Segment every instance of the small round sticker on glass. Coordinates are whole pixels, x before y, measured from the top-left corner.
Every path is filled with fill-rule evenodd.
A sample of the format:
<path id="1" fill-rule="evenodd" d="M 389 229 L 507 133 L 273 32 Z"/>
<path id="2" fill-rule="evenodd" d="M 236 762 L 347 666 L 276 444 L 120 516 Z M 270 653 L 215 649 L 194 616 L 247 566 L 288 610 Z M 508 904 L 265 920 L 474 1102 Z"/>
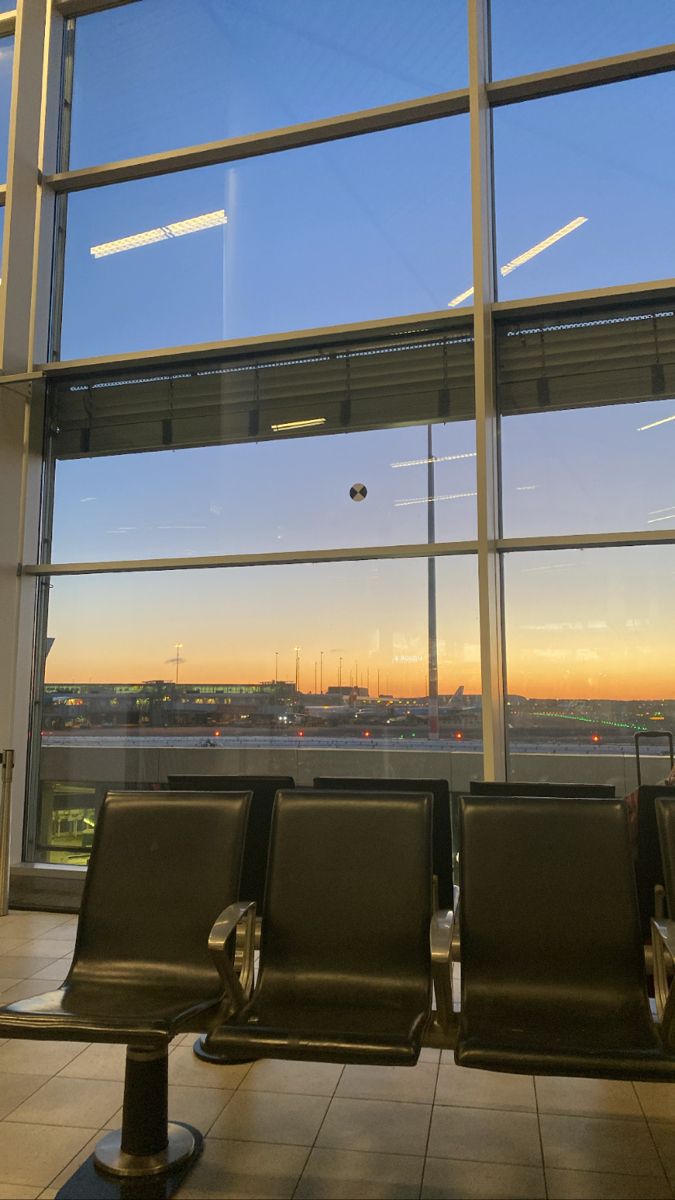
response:
<path id="1" fill-rule="evenodd" d="M 367 487 L 362 483 L 356 483 L 351 486 L 349 493 L 350 497 L 353 501 L 358 502 L 365 500 L 367 493 Z"/>

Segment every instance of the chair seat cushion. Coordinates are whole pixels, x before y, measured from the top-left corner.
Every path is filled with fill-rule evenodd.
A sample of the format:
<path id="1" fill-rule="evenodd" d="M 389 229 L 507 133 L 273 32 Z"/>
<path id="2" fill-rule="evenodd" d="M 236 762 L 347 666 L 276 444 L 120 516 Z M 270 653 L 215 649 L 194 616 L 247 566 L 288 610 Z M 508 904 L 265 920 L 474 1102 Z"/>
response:
<path id="1" fill-rule="evenodd" d="M 56 990 L 14 1002 L 0 1009 L 0 1037 L 16 1037 L 36 1039 L 65 1040 L 136 1044 L 165 1043 L 179 1032 L 189 1030 L 197 1032 L 205 1028 L 205 1015 L 215 1009 L 221 998 L 217 996 L 195 1003 L 194 993 L 180 989 L 168 989 L 153 984 L 127 986 L 104 982 L 64 986 Z"/>
<path id="2" fill-rule="evenodd" d="M 382 1009 L 341 1005 L 266 1005 L 253 1003 L 229 1022 L 218 1026 L 206 1040 L 206 1048 L 213 1053 L 226 1053 L 234 1057 L 251 1058 L 273 1057 L 336 1062 L 354 1062 L 387 1065 L 414 1065 L 419 1057 L 422 1035 L 429 1016 L 428 1010 Z"/>
<path id="3" fill-rule="evenodd" d="M 675 1056 L 666 1055 L 649 1011 L 641 1006 L 621 1012 L 600 1006 L 596 1011 L 553 1008 L 549 1010 L 520 1008 L 518 1013 L 497 1010 L 492 1004 L 487 1012 L 461 1016 L 455 1054 L 455 1061 L 462 1066 L 540 1075 L 565 1075 L 634 1080 L 675 1080 Z"/>

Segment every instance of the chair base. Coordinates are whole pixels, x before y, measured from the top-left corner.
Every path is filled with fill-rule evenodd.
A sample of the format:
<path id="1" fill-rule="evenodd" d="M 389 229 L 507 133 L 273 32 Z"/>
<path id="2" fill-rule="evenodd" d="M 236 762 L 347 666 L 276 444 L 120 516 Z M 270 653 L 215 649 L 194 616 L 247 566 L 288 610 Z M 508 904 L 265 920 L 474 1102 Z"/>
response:
<path id="1" fill-rule="evenodd" d="M 66 1182 L 57 1193 L 57 1200 L 169 1200 L 183 1183 L 203 1149 L 203 1139 L 201 1133 L 192 1126 L 172 1122 L 169 1126 L 170 1137 L 176 1129 L 190 1138 L 192 1149 L 188 1156 L 172 1160 L 171 1164 L 162 1170 L 149 1174 L 109 1174 L 99 1167 L 93 1153 Z M 101 1145 L 100 1141 L 95 1151 L 98 1153 Z M 115 1133 L 119 1143 L 119 1132 Z"/>
<path id="2" fill-rule="evenodd" d="M 207 1047 L 208 1035 L 200 1035 L 193 1044 L 193 1052 L 197 1057 L 206 1062 L 223 1065 L 242 1064 L 257 1061 L 256 1059 L 250 1057 L 246 1058 L 232 1055 L 225 1052 L 219 1054 L 210 1052 Z"/>

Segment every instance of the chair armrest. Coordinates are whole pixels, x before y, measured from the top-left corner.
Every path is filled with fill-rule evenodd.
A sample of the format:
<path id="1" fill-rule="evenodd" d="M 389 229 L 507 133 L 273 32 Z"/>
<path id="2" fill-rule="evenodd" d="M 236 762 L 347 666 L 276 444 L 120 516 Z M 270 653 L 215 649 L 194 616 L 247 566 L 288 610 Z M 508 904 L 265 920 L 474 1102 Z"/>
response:
<path id="1" fill-rule="evenodd" d="M 661 1021 L 669 992 L 668 971 L 675 961 L 675 922 L 665 919 L 651 919 L 654 980 L 657 1015 Z"/>
<path id="2" fill-rule="evenodd" d="M 255 902 L 235 902 L 222 911 L 214 923 L 209 935 L 208 948 L 213 958 L 222 982 L 235 1011 L 241 1010 L 247 1002 L 252 992 L 254 976 L 254 957 L 255 917 L 256 909 Z M 243 949 L 239 973 L 235 970 L 227 948 L 227 944 L 242 920 L 245 920 Z"/>
<path id="3" fill-rule="evenodd" d="M 430 932 L 431 965 L 436 1003 L 436 1023 L 443 1034 L 449 1033 L 454 1021 L 452 989 L 452 946 L 454 919 L 453 910 L 442 910 L 434 913 L 431 920 Z"/>

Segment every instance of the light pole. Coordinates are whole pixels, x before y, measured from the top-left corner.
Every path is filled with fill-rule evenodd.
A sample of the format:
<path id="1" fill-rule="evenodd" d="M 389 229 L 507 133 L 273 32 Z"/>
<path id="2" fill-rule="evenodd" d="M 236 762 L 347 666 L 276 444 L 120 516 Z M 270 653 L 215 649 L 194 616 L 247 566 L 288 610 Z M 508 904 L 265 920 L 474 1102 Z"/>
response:
<path id="1" fill-rule="evenodd" d="M 296 696 L 299 692 L 300 656 L 300 647 L 294 647 L 295 655 L 295 684 Z"/>
<path id="2" fill-rule="evenodd" d="M 277 649 L 275 652 L 275 683 L 278 683 L 278 659 L 279 653 Z"/>
<path id="3" fill-rule="evenodd" d="M 435 557 L 430 555 L 428 559 L 428 737 L 436 741 L 439 737 L 438 674 L 437 637 L 436 588 Z M 427 431 L 428 483 L 428 542 L 431 547 L 435 542 L 435 466 L 432 443 L 432 426 L 430 422 Z"/>
<path id="4" fill-rule="evenodd" d="M 320 652 L 320 692 L 323 696 L 323 659 L 324 653 L 322 649 Z"/>
<path id="5" fill-rule="evenodd" d="M 338 687 L 341 687 L 342 679 L 342 661 L 343 661 L 342 657 L 339 657 L 338 672 Z"/>
<path id="6" fill-rule="evenodd" d="M 179 667 L 181 660 L 180 655 L 180 651 L 183 647 L 183 643 L 176 643 L 175 646 L 176 653 L 175 660 L 175 680 L 176 686 L 178 683 Z"/>

